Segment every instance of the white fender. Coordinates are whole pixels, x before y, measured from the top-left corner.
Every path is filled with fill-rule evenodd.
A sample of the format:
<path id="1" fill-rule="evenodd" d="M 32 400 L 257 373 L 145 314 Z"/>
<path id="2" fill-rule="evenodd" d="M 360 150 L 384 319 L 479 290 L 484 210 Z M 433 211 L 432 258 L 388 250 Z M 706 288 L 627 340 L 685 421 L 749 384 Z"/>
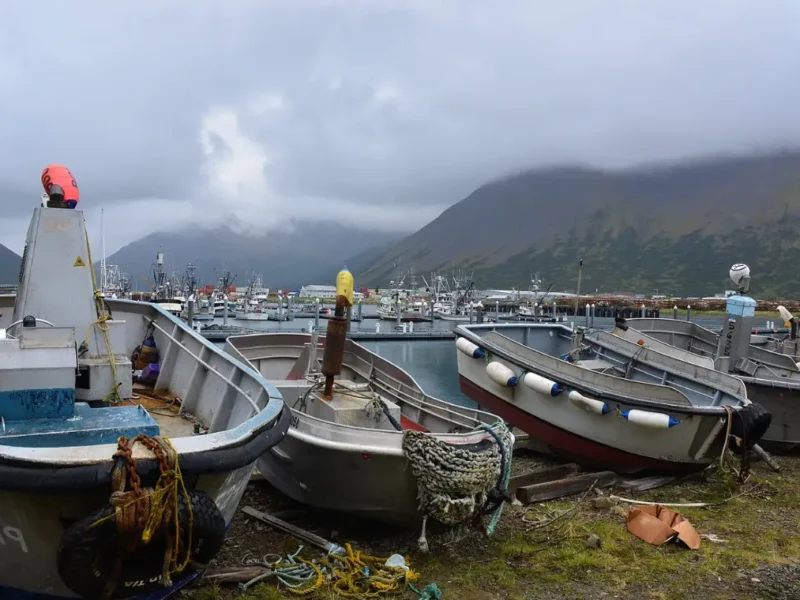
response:
<path id="1" fill-rule="evenodd" d="M 525 385 L 534 391 L 554 397 L 560 394 L 563 390 L 558 383 L 537 374 L 529 372 L 525 374 L 522 380 Z"/>
<path id="2" fill-rule="evenodd" d="M 517 385 L 518 379 L 510 368 L 498 362 L 491 362 L 487 365 L 486 370 L 487 374 L 492 381 L 504 387 L 513 387 Z"/>
<path id="3" fill-rule="evenodd" d="M 485 350 L 463 337 L 459 337 L 456 342 L 457 349 L 466 355 L 475 358 L 481 358 L 485 357 Z"/>
<path id="4" fill-rule="evenodd" d="M 638 425 L 658 429 L 667 429 L 681 423 L 669 415 L 662 413 L 653 412 L 635 409 L 626 411 L 622 411 L 620 415 L 629 421 Z"/>
<path id="5" fill-rule="evenodd" d="M 569 399 L 577 406 L 593 413 L 601 415 L 606 414 L 610 411 L 610 407 L 605 402 L 585 396 L 579 392 L 573 390 L 568 393 Z"/>

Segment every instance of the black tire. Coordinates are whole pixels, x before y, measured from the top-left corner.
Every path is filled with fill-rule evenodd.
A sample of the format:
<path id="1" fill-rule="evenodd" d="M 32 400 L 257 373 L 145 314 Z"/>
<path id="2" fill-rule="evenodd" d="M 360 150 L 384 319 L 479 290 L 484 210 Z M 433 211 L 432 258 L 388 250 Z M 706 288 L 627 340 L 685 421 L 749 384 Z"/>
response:
<path id="1" fill-rule="evenodd" d="M 729 441 L 731 448 L 735 453 L 740 454 L 745 450 L 750 450 L 753 446 L 759 442 L 771 424 L 772 415 L 762 405 L 755 403 L 751 403 L 734 412 L 731 427 L 731 434 L 743 440 L 744 442 L 744 448 L 736 445 L 733 440 Z"/>
<path id="2" fill-rule="evenodd" d="M 108 505 L 68 527 L 62 538 L 57 557 L 59 575 L 66 586 L 81 597 L 90 600 L 103 598 L 103 591 L 111 575 L 122 540 L 116 529 L 114 509 Z M 145 546 L 140 542 L 135 551 L 126 556 L 114 591 L 108 598 L 119 599 L 142 595 L 164 589 L 160 580 L 164 555 L 165 532 L 161 531 Z M 189 491 L 193 519 L 192 536 L 192 560 L 204 565 L 214 558 L 223 544 L 226 526 L 222 515 L 214 502 L 202 492 Z M 184 543 L 188 542 L 188 513 L 184 497 L 179 493 L 179 513 Z M 191 565 L 175 579 L 184 577 L 192 572 Z M 108 519 L 93 527 L 94 523 L 104 518 Z"/>

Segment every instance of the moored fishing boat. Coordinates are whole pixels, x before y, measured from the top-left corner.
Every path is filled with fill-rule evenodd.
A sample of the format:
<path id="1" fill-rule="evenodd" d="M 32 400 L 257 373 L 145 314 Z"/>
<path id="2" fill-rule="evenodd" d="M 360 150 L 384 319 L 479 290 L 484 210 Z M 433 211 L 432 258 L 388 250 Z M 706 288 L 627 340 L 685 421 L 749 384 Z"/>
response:
<path id="1" fill-rule="evenodd" d="M 3 310 L 0 320 L 0 529 L 0 597 L 47 599 L 83 597 L 165 597 L 190 579 L 197 565 L 213 560 L 250 477 L 256 459 L 284 436 L 290 417 L 277 390 L 245 364 L 215 348 L 158 304 L 103 298 L 95 282 L 82 211 L 47 207 L 36 208 L 28 231 L 18 291 L 11 310 Z"/>
<path id="2" fill-rule="evenodd" d="M 292 412 L 292 425 L 283 441 L 260 458 L 257 468 L 272 485 L 295 500 L 321 508 L 344 511 L 379 520 L 408 523 L 430 514 L 444 523 L 460 522 L 474 515 L 489 500 L 508 467 L 513 436 L 494 415 L 472 408 L 451 404 L 427 395 L 407 372 L 350 340 L 345 340 L 346 324 L 338 305 L 335 316 L 330 320 L 325 338 L 312 334 L 260 334 L 228 338 L 225 350 L 249 364 L 280 390 Z M 427 461 L 438 461 L 438 469 Z"/>
<path id="3" fill-rule="evenodd" d="M 588 464 L 600 465 L 619 472 L 653 471 L 682 472 L 702 469 L 719 455 L 729 430 L 749 447 L 759 440 L 769 424 L 770 414 L 748 400 L 744 383 L 735 377 L 707 369 L 700 373 L 687 369 L 685 363 L 601 331 L 574 330 L 558 324 L 501 324 L 493 325 L 463 325 L 455 328 L 459 376 L 462 391 L 483 407 L 536 438 L 545 450 Z"/>

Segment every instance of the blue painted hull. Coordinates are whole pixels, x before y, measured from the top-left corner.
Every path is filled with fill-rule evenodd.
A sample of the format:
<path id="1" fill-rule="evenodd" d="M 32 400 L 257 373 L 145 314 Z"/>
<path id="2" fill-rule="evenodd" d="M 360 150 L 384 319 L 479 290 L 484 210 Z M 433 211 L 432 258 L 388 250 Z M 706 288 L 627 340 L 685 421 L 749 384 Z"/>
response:
<path id="1" fill-rule="evenodd" d="M 29 592 L 4 586 L 0 586 L 0 599 L 5 600 L 74 600 L 74 597 L 59 596 Z M 178 591 L 199 575 L 195 573 L 169 587 L 163 590 L 146 595 L 138 596 L 132 596 L 131 599 L 142 600 L 163 600 L 169 597 Z"/>

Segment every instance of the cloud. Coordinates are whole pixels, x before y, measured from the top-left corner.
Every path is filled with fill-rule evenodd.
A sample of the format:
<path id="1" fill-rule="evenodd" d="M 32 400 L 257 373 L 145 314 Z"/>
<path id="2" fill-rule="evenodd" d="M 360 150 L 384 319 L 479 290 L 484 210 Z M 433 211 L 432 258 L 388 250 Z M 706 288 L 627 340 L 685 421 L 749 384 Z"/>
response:
<path id="1" fill-rule="evenodd" d="M 47 10 L 25 0 L 7 0 L 0 9 L 0 185 L 5 211 L 0 240 L 19 251 L 30 211 L 39 201 L 39 173 L 50 161 L 68 164 L 79 182 L 92 238 L 103 206 L 109 251 L 153 231 L 187 226 L 206 227 L 228 222 L 246 231 L 285 227 L 299 219 L 336 219 L 360 226 L 399 231 L 417 228 L 487 180 L 521 168 L 568 162 L 612 167 L 725 151 L 736 152 L 797 145 L 800 134 L 800 55 L 795 51 L 800 32 L 800 4 L 792 0 L 622 1 L 549 4 L 514 0 L 489 3 L 476 0 L 272 2 L 254 0 L 111 3 L 96 0 L 48 4 Z"/>

